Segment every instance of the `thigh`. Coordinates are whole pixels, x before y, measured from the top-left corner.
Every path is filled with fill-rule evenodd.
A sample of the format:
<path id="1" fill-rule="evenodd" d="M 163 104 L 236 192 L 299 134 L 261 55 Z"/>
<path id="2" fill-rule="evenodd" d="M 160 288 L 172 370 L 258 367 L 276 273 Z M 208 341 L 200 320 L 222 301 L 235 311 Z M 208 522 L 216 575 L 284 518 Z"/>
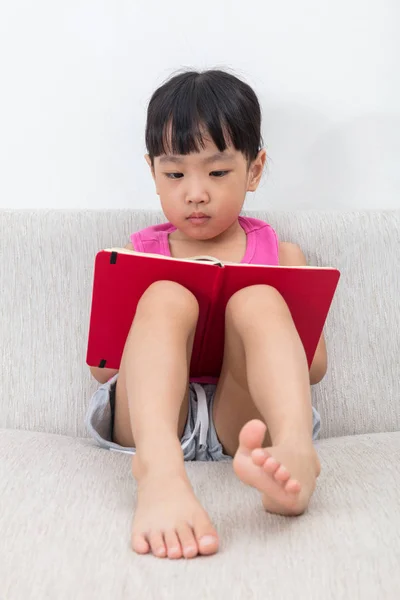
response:
<path id="1" fill-rule="evenodd" d="M 238 439 L 241 428 L 250 420 L 257 419 L 264 420 L 251 398 L 247 383 L 244 347 L 239 334 L 235 329 L 233 321 L 230 317 L 229 310 L 227 310 L 225 322 L 225 342 L 223 364 L 220 377 L 217 386 L 213 406 L 213 418 L 216 432 L 226 454 L 234 456 L 238 447 Z M 271 441 L 267 431 L 264 441 L 264 446 L 271 446 Z"/>

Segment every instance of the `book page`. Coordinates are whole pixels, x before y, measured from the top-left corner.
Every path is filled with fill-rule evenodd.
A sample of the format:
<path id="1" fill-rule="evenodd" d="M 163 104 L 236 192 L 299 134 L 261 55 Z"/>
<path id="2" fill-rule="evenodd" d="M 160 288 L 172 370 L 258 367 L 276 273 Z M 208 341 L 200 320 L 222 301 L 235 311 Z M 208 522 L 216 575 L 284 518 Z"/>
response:
<path id="1" fill-rule="evenodd" d="M 224 261 L 224 266 L 241 267 L 253 267 L 283 269 L 319 269 L 317 270 L 324 269 L 335 269 L 332 267 L 327 267 L 307 265 L 273 265 L 263 264 L 241 263 L 236 263 L 232 262 Z"/>
<path id="2" fill-rule="evenodd" d="M 177 258 L 158 254 L 137 252 L 126 248 L 113 247 L 104 249 L 107 252 L 116 252 L 124 254 L 130 254 L 138 256 L 145 256 L 160 259 L 176 261 L 193 262 L 199 262 L 221 267 L 225 266 L 244 267 L 253 267 L 283 269 L 334 269 L 334 267 L 328 267 L 305 265 L 273 265 L 244 263 L 238 263 L 226 261 L 222 261 L 215 257 L 207 255 L 202 255 L 186 258 Z"/>
<path id="3" fill-rule="evenodd" d="M 106 252 L 115 252 L 123 254 L 133 255 L 138 256 L 144 256 L 159 259 L 171 260 L 175 261 L 196 262 L 209 263 L 213 265 L 223 266 L 223 264 L 220 260 L 213 256 L 203 255 L 186 258 L 177 258 L 163 255 L 159 254 L 138 252 L 130 249 L 117 247 L 103 249 Z"/>

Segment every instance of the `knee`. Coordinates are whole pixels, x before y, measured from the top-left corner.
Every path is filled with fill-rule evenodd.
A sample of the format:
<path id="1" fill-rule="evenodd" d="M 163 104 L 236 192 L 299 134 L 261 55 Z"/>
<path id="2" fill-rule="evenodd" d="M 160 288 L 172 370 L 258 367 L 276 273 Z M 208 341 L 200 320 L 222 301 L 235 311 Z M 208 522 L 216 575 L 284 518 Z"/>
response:
<path id="1" fill-rule="evenodd" d="M 259 315 L 264 318 L 268 315 L 275 315 L 279 312 L 287 312 L 288 308 L 282 296 L 276 289 L 271 286 L 265 285 L 254 285 L 242 289 L 235 293 L 230 299 L 227 304 L 226 311 L 226 317 L 234 320 L 235 324 L 243 323 L 247 324 Z"/>
<path id="2" fill-rule="evenodd" d="M 155 282 L 148 287 L 142 296 L 138 304 L 136 312 L 142 315 L 148 314 L 152 317 L 159 315 L 177 316 L 196 322 L 198 318 L 199 308 L 197 300 L 193 294 L 185 287 L 172 281 L 163 280 Z"/>

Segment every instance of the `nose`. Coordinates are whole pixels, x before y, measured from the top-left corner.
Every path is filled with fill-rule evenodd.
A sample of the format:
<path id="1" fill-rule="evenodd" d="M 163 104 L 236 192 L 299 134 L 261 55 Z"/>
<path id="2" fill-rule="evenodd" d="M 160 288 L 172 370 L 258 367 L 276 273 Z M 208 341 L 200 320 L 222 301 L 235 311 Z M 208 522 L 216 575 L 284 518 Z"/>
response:
<path id="1" fill-rule="evenodd" d="M 203 204 L 208 204 L 210 200 L 209 194 L 202 184 L 199 182 L 197 183 L 192 183 L 186 194 L 185 202 L 188 204 L 192 204 L 196 205 Z"/>

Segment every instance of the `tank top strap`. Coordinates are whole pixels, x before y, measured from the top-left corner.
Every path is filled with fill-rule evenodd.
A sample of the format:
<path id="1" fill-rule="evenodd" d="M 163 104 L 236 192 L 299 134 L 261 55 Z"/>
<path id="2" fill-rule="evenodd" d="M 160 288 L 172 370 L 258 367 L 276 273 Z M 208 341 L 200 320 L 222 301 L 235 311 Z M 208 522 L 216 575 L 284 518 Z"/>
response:
<path id="1" fill-rule="evenodd" d="M 272 227 L 266 222 L 253 218 L 239 216 L 239 222 L 246 234 L 247 240 L 245 256 L 243 258 L 242 263 L 253 264 L 264 264 L 279 265 L 278 236 Z M 168 222 L 159 225 L 151 226 L 131 234 L 130 239 L 135 250 L 139 252 L 159 254 L 166 256 L 171 256 L 168 239 L 169 234 L 176 230 L 175 226 Z"/>
<path id="2" fill-rule="evenodd" d="M 239 221 L 247 236 L 247 241 L 246 252 L 242 262 L 250 264 L 260 264 L 279 265 L 279 248 L 278 237 L 274 229 L 267 223 L 258 219 L 247 217 L 239 217 Z"/>
<path id="3" fill-rule="evenodd" d="M 159 225 L 151 226 L 131 234 L 130 239 L 136 252 L 152 253 L 167 256 L 171 256 L 168 240 L 168 235 L 176 229 L 172 224 L 167 222 Z"/>

